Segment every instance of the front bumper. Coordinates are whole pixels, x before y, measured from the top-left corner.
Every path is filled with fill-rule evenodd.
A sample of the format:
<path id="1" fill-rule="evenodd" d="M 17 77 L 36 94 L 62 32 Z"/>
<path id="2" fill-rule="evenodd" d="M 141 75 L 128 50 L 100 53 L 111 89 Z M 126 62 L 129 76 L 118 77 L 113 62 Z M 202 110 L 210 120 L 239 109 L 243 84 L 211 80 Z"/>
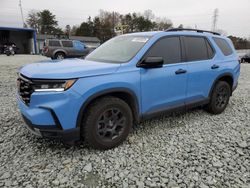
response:
<path id="1" fill-rule="evenodd" d="M 32 122 L 26 117 L 22 114 L 23 119 L 26 124 L 27 129 L 32 133 L 37 136 L 39 137 L 52 138 L 59 139 L 66 143 L 73 143 L 80 140 L 80 128 L 75 128 L 66 130 L 62 130 L 61 128 L 56 125 L 51 126 L 37 125 L 32 124 Z"/>
<path id="2" fill-rule="evenodd" d="M 68 143 L 72 143 L 76 141 L 80 140 L 80 128 L 77 124 L 77 119 L 80 108 L 82 103 L 81 96 L 73 90 L 71 89 L 64 92 L 33 92 L 30 97 L 30 102 L 26 103 L 17 91 L 17 100 L 20 111 L 26 124 L 29 131 L 36 135 L 41 137 L 56 138 Z"/>

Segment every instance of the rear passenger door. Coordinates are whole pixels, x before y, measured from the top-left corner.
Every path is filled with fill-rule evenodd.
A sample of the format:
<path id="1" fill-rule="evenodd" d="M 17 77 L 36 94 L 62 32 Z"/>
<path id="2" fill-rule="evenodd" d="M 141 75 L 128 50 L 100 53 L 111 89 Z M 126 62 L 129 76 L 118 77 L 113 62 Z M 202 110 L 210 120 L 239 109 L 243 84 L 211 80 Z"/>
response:
<path id="1" fill-rule="evenodd" d="M 186 71 L 187 67 L 185 63 L 182 63 L 181 42 L 179 36 L 163 37 L 155 43 L 148 51 L 145 55 L 143 59 L 150 57 L 161 57 L 164 59 L 164 63 L 163 67 L 159 68 L 152 68 L 147 69 L 141 68 L 141 87 L 142 113 L 145 115 L 151 115 L 163 111 L 168 110 L 179 107 L 183 107 L 185 102 L 187 82 L 187 76 Z"/>
<path id="2" fill-rule="evenodd" d="M 214 81 L 218 74 L 219 68 L 217 60 L 215 58 L 215 52 L 210 43 L 206 37 L 192 36 L 184 36 L 183 39 L 185 45 L 185 49 L 187 66 L 188 78 L 187 93 L 187 97 L 185 102 L 187 105 L 192 104 L 198 102 L 206 102 L 209 96 L 209 93 Z"/>
<path id="3" fill-rule="evenodd" d="M 61 48 L 61 44 L 59 40 L 58 40 L 52 39 L 54 40 L 49 40 L 49 45 L 48 43 L 49 48 L 48 53 L 52 53 L 49 55 L 53 56 L 56 55 L 54 53 L 56 50 Z"/>

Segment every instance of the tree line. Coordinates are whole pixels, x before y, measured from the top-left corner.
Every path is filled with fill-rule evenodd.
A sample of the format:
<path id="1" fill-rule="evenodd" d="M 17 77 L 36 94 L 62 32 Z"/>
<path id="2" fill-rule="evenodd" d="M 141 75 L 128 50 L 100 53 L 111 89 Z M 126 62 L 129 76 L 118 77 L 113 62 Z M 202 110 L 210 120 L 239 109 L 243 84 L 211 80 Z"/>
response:
<path id="1" fill-rule="evenodd" d="M 229 37 L 233 43 L 236 49 L 250 49 L 250 38 L 249 40 L 242 38 L 234 36 L 229 36 Z"/>
<path id="2" fill-rule="evenodd" d="M 173 27 L 173 22 L 165 17 L 156 17 L 152 11 L 153 10 L 147 10 L 142 13 L 135 13 L 121 14 L 117 12 L 112 12 L 100 10 L 98 15 L 93 18 L 89 17 L 86 21 L 84 21 L 79 25 L 72 25 L 74 26 L 66 25 L 64 29 L 63 29 L 58 26 L 58 22 L 54 14 L 48 10 L 37 11 L 31 10 L 28 15 L 26 21 L 27 27 L 33 28 L 40 34 L 47 34 L 63 36 L 68 37 L 71 35 L 80 36 L 84 36 L 97 37 L 103 42 L 109 39 L 118 34 L 122 34 L 135 32 L 163 30 Z M 228 36 L 232 41 L 237 49 L 245 49 L 250 48 L 250 39 L 248 40 L 243 38 L 232 36 Z M 183 28 L 182 24 L 177 27 Z"/>
<path id="3" fill-rule="evenodd" d="M 169 28 L 173 25 L 170 19 L 164 18 L 156 17 L 151 10 L 147 10 L 142 13 L 135 13 L 121 14 L 117 12 L 112 12 L 100 10 L 98 15 L 93 18 L 89 17 L 87 20 L 82 22 L 79 26 L 75 25 L 71 27 L 70 25 L 66 25 L 64 30 L 58 27 L 58 22 L 55 15 L 48 10 L 36 11 L 32 10 L 29 13 L 26 20 L 27 27 L 34 28 L 40 34 L 64 35 L 69 36 L 69 35 L 84 36 L 92 36 L 97 37 L 103 42 L 111 38 L 117 34 L 122 34 L 126 33 L 146 31 L 161 30 L 165 30 Z"/>

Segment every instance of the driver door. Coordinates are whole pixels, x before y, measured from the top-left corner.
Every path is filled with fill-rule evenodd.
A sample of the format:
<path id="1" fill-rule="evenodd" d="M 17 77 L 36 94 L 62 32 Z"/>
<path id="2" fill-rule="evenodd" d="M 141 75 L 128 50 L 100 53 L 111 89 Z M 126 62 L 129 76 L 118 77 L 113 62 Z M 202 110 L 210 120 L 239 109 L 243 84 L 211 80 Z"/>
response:
<path id="1" fill-rule="evenodd" d="M 74 50 L 75 56 L 86 56 L 88 52 L 88 49 L 87 51 L 86 47 L 82 42 L 78 41 L 74 41 L 73 45 L 74 43 Z"/>
<path id="2" fill-rule="evenodd" d="M 163 111 L 170 110 L 176 108 L 185 106 L 185 102 L 187 86 L 187 67 L 186 63 L 182 63 L 182 50 L 180 37 L 176 36 L 171 37 L 164 37 L 159 40 L 149 49 L 144 58 L 151 57 L 162 57 L 164 61 L 163 67 L 157 68 L 141 68 L 141 87 L 142 113 L 145 115 L 152 115 Z"/>

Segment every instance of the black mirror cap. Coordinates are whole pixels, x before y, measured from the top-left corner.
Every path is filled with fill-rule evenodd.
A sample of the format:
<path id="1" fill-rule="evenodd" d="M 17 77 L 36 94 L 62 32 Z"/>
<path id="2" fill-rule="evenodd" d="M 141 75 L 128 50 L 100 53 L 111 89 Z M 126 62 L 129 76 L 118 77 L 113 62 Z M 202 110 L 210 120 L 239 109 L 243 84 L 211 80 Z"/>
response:
<path id="1" fill-rule="evenodd" d="M 138 67 L 147 68 L 159 68 L 163 66 L 164 62 L 163 58 L 161 57 L 147 57 L 147 58 L 142 61 L 142 62 L 138 64 Z"/>

